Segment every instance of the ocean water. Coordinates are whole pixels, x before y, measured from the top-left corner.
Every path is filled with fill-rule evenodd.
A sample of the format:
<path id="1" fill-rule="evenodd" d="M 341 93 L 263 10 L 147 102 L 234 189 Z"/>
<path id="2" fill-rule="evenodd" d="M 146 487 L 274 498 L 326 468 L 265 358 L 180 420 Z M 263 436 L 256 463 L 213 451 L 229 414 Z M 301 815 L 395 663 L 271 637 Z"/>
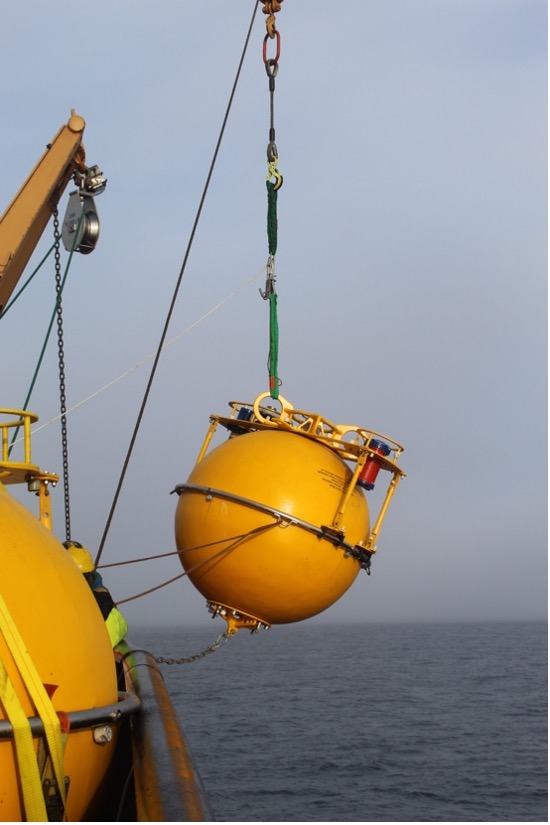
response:
<path id="1" fill-rule="evenodd" d="M 309 623 L 274 628 L 258 635 L 241 631 L 216 652 L 190 664 L 161 667 L 216 820 L 229 822 L 356 821 L 547 821 L 547 628 L 545 623 L 366 624 L 340 625 Z M 210 628 L 136 630 L 131 639 L 157 656 L 186 657 L 206 647 L 225 627 L 218 619 Z"/>

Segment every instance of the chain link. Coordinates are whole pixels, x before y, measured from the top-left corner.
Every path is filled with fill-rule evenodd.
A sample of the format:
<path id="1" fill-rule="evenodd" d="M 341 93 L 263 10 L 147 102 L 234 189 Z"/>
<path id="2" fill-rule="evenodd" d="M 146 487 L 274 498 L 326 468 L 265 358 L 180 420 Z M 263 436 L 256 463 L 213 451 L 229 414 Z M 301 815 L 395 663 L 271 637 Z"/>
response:
<path id="1" fill-rule="evenodd" d="M 215 638 L 217 639 L 199 653 L 187 657 L 177 658 L 153 657 L 156 662 L 161 664 L 176 665 L 191 663 L 203 658 L 219 649 L 223 645 L 234 635 L 227 631 L 226 631 Z"/>
<path id="2" fill-rule="evenodd" d="M 69 483 L 68 440 L 66 409 L 65 360 L 64 353 L 63 317 L 62 312 L 62 283 L 60 249 L 59 215 L 57 209 L 54 212 L 55 265 L 57 327 L 58 343 L 58 358 L 59 380 L 62 450 L 65 516 L 66 542 L 71 540 L 70 500 Z"/>

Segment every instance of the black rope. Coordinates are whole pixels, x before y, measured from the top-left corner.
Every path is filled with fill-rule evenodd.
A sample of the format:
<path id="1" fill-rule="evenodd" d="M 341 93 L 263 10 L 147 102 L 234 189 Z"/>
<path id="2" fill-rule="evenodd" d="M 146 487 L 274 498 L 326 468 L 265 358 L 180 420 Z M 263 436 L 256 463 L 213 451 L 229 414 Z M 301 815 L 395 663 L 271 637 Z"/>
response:
<path id="1" fill-rule="evenodd" d="M 161 583 L 146 590 L 129 597 L 117 601 L 117 606 L 137 599 L 163 588 L 177 580 L 184 577 L 210 563 L 217 558 L 222 556 L 232 551 L 243 541 L 252 536 L 279 526 L 279 522 L 274 522 L 273 524 L 261 525 L 248 531 L 247 533 L 227 539 L 222 539 L 208 544 L 191 547 L 183 551 L 177 551 L 180 555 L 186 552 L 191 552 L 224 542 L 232 540 L 232 544 L 219 550 L 211 556 L 197 563 L 192 567 Z M 109 565 L 101 566 L 102 569 Z"/>
<path id="2" fill-rule="evenodd" d="M 48 251 L 44 256 L 38 265 L 18 291 L 0 313 L 0 318 L 3 318 L 8 311 L 22 294 L 29 285 L 33 279 L 54 249 L 56 245 L 55 240 L 54 242 Z"/>
<path id="3" fill-rule="evenodd" d="M 137 419 L 110 510 L 95 560 L 96 567 L 102 554 L 107 535 L 113 518 L 133 449 L 141 423 L 152 385 L 179 291 L 196 231 L 219 151 L 238 82 L 249 42 L 258 6 L 258 1 L 254 0 L 254 8 L 237 71 L 221 128 L 201 198 L 171 302 L 163 330 Z"/>

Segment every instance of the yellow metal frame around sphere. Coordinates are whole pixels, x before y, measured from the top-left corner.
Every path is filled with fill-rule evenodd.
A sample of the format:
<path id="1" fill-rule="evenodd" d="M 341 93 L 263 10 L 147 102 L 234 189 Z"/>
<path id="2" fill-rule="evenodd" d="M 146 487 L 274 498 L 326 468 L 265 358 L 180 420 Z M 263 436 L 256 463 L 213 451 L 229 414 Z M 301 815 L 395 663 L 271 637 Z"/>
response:
<path id="1" fill-rule="evenodd" d="M 194 585 L 206 598 L 211 611 L 224 617 L 231 633 L 243 626 L 250 629 L 305 619 L 329 607 L 350 587 L 362 567 L 368 570 L 383 520 L 403 472 L 396 463 L 404 447 L 383 434 L 357 427 L 332 423 L 319 415 L 296 409 L 282 396 L 276 402 L 265 392 L 252 403 L 230 402 L 230 416 L 211 415 L 209 429 L 188 482 L 175 488 L 180 496 L 176 513 L 176 542 L 183 566 Z M 390 480 L 378 514 L 371 528 L 366 498 L 358 482 L 367 461 L 375 456 L 380 469 L 390 472 Z M 219 423 L 231 433 L 229 439 L 209 451 Z M 388 453 L 381 455 L 375 446 L 382 438 Z"/>

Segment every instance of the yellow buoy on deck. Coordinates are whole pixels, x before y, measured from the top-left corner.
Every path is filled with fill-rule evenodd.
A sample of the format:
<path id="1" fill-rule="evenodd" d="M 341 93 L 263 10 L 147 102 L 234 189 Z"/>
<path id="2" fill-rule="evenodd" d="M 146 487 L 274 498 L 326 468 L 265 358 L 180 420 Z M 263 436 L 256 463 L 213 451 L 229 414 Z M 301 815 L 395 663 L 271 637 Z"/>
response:
<path id="1" fill-rule="evenodd" d="M 2 575 L 0 622 L 0 722 L 16 728 L 18 747 L 14 747 L 14 737 L 0 740 L 0 815 L 3 821 L 21 821 L 32 818 L 28 807 L 43 794 L 43 776 L 32 785 L 38 759 L 40 772 L 48 771 L 41 760 L 39 738 L 25 734 L 26 719 L 39 718 L 33 696 L 42 694 L 43 688 L 51 697 L 51 714 L 64 714 L 116 704 L 118 696 L 113 653 L 103 619 L 88 585 L 67 552 L 53 535 L 37 518 L 11 497 L 4 486 L 0 483 L 0 550 Z M 103 778 L 113 754 L 116 736 L 109 742 L 96 742 L 90 728 L 64 734 L 59 762 L 66 784 L 66 820 L 77 821 L 82 819 Z M 28 664 L 38 678 L 34 681 L 24 669 Z"/>
<path id="2" fill-rule="evenodd" d="M 391 495 L 402 472 L 394 464 L 402 448 L 393 441 L 386 451 L 375 452 L 377 442 L 369 431 L 342 425 L 334 425 L 317 415 L 296 410 L 283 398 L 277 399 L 281 409 L 262 406 L 264 395 L 248 406 L 233 401 L 231 417 L 213 416 L 204 446 L 186 484 L 176 487 L 179 497 L 175 522 L 176 543 L 184 569 L 197 589 L 205 596 L 211 610 L 224 616 L 231 629 L 293 622 L 306 619 L 328 608 L 347 591 L 363 566 L 368 568 L 381 518 L 371 530 L 367 503 L 360 479 L 367 476 L 368 458 L 377 455 L 376 473 L 380 467 L 392 470 Z M 206 454 L 218 422 L 229 430 L 229 438 Z"/>

